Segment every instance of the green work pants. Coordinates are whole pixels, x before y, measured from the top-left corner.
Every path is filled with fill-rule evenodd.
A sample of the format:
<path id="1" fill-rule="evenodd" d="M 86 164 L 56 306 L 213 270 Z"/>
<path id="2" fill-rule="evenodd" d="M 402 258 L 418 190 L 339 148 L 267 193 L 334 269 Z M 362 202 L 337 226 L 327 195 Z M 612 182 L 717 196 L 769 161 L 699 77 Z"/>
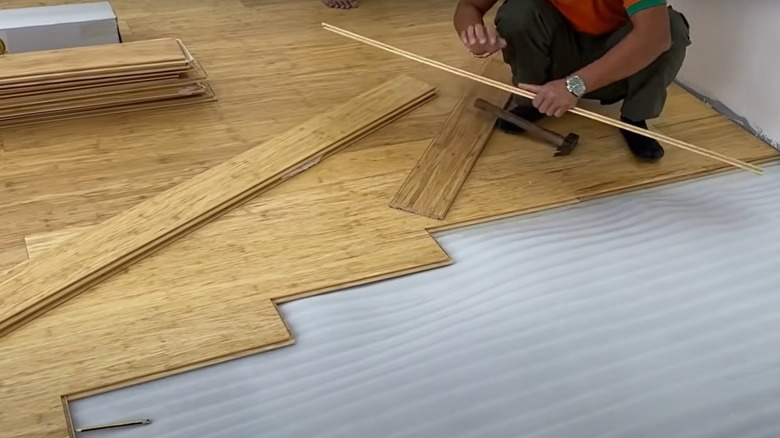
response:
<path id="1" fill-rule="evenodd" d="M 549 81 L 564 78 L 600 58 L 623 39 L 633 29 L 630 22 L 612 33 L 601 35 L 591 35 L 576 31 L 564 16 L 547 0 L 505 0 L 497 12 L 495 22 L 497 32 L 508 42 L 503 51 L 503 59 L 511 67 L 514 83 L 544 84 Z M 598 100 L 606 104 L 623 101 L 621 115 L 631 120 L 638 121 L 657 118 L 662 111 L 667 99 L 667 88 L 674 80 L 683 64 L 687 48 L 691 43 L 688 23 L 683 15 L 669 7 L 672 38 L 671 48 L 642 70 L 632 76 L 586 94 L 583 98 Z"/>

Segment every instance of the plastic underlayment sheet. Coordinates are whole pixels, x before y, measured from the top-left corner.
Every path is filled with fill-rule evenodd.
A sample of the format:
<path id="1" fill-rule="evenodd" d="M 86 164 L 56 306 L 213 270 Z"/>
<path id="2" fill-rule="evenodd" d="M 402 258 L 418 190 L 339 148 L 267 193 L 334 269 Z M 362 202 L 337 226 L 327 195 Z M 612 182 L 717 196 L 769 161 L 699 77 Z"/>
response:
<path id="1" fill-rule="evenodd" d="M 446 268 L 287 304 L 281 308 L 299 342 L 293 346 L 82 400 L 71 404 L 77 426 L 140 418 L 152 418 L 152 425 L 88 434 L 92 437 L 197 438 L 211 437 L 306 438 L 314 437 L 407 438 L 714 438 L 780 438 L 780 167 L 770 166 L 762 177 L 740 172 L 595 201 L 568 208 L 496 222 L 440 235 L 438 239 L 457 262 Z"/>

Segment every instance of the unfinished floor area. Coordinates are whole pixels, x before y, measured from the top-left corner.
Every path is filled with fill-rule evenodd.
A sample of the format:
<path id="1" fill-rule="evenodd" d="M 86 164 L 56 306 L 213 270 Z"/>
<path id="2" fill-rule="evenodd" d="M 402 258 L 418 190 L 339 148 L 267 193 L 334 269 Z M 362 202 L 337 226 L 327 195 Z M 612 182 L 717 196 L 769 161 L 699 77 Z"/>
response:
<path id="1" fill-rule="evenodd" d="M 391 199 L 464 92 L 473 85 L 465 80 L 322 31 L 323 21 L 467 70 L 478 69 L 453 33 L 450 20 L 454 3 L 450 0 L 412 1 L 364 0 L 357 10 L 328 10 L 317 0 L 116 0 L 111 3 L 123 24 L 125 40 L 179 37 L 207 72 L 218 102 L 0 130 L 3 149 L 0 153 L 0 270 L 8 269 L 99 223 L 402 73 L 436 86 L 440 95 L 421 108 L 184 238 L 0 340 L 0 429 L 5 437 L 64 437 L 68 435 L 67 402 L 94 394 L 285 345 L 294 340 L 275 303 L 452 263 L 451 258 L 430 235 L 430 231 L 561 206 L 724 170 L 724 164 L 670 146 L 662 163 L 648 164 L 634 161 L 615 129 L 574 115 L 544 123 L 555 130 L 579 132 L 583 141 L 572 156 L 553 158 L 549 149 L 530 139 L 494 133 L 443 222 L 389 208 Z M 651 124 L 654 131 L 750 162 L 774 160 L 779 153 L 675 86 L 665 113 Z M 7 1 L 5 7 L 33 6 L 43 2 Z"/>
<path id="2" fill-rule="evenodd" d="M 776 268 L 780 243 L 780 166 L 767 167 L 766 181 L 743 174 L 731 174 L 668 185 L 438 234 L 437 239 L 457 263 L 452 266 L 285 304 L 280 309 L 296 335 L 296 345 L 76 401 L 71 407 L 76 424 L 94 424 L 124 418 L 150 418 L 152 424 L 109 436 L 120 438 L 219 438 L 266 437 L 270 438 L 325 437 L 438 438 L 533 437 L 537 438 L 776 437 L 780 432 L 780 293 L 780 272 Z"/>

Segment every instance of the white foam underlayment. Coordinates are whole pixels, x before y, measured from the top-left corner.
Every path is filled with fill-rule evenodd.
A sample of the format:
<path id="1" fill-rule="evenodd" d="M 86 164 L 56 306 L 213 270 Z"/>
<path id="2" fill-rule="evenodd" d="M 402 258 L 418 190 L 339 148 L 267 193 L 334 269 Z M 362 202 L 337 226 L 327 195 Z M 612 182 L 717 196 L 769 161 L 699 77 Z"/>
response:
<path id="1" fill-rule="evenodd" d="M 603 199 L 576 206 L 486 224 L 436 236 L 457 263 L 449 267 L 286 304 L 281 308 L 298 341 L 296 345 L 73 402 L 72 409 L 76 426 L 144 418 L 152 419 L 151 425 L 85 434 L 92 437 L 219 438 L 349 438 L 644 438 L 779 438 L 780 426 L 780 166 L 767 166 L 764 177 L 738 172 Z"/>

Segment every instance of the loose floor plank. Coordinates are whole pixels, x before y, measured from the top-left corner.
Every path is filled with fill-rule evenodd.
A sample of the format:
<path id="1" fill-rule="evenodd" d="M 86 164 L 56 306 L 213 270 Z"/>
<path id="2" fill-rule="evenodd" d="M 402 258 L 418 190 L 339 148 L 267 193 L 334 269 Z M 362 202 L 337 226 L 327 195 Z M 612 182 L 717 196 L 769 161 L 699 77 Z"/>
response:
<path id="1" fill-rule="evenodd" d="M 158 68 L 181 67 L 186 68 L 188 60 L 179 40 L 167 38 L 132 42 L 21 53 L 0 56 L 0 83 L 5 87 L 20 86 L 34 80 L 38 81 L 80 77 L 92 72 L 123 70 L 131 71 L 142 66 L 150 66 Z"/>
<path id="2" fill-rule="evenodd" d="M 434 96 L 436 90 L 428 84 L 406 76 L 401 76 L 366 92 L 324 114 L 197 176 L 89 230 L 83 235 L 14 268 L 0 279 L 0 335 L 11 331 L 137 261 L 267 189 L 289 178 L 349 144 L 408 112 Z"/>
<path id="3" fill-rule="evenodd" d="M 511 95 L 507 92 L 480 84 L 474 86 L 466 95 L 461 98 L 406 179 L 390 203 L 391 207 L 408 212 L 440 220 L 445 217 L 467 177 L 493 131 L 496 118 L 473 107 L 476 98 L 482 98 L 498 106 L 503 106 Z M 505 81 L 510 77 L 506 65 L 490 59 L 483 66 L 480 74 L 496 80 Z"/>

